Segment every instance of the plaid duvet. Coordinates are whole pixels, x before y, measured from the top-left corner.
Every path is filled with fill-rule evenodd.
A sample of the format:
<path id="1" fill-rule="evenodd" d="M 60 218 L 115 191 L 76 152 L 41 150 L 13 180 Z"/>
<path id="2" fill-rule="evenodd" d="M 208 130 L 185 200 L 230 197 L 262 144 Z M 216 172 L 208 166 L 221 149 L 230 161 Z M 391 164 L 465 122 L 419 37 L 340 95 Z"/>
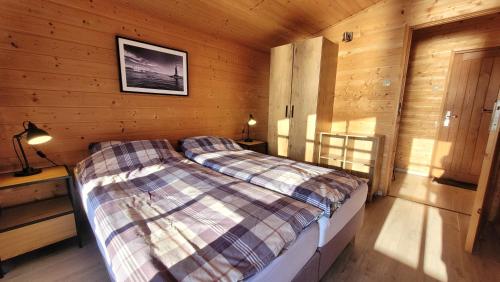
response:
<path id="1" fill-rule="evenodd" d="M 93 154 L 78 164 L 75 170 L 85 211 L 112 276 L 116 281 L 235 281 L 245 279 L 260 271 L 282 252 L 311 223 L 321 214 L 320 210 L 290 198 L 218 173 L 185 159 L 175 152 L 166 140 L 153 141 L 134 141 L 111 145 Z"/>
<path id="2" fill-rule="evenodd" d="M 323 210 L 326 216 L 331 216 L 336 209 L 359 187 L 367 181 L 344 172 L 262 154 L 248 150 L 244 150 L 230 138 L 200 136 L 184 139 L 181 146 L 187 157 L 192 160 L 216 171 L 286 195 L 319 208 Z"/>

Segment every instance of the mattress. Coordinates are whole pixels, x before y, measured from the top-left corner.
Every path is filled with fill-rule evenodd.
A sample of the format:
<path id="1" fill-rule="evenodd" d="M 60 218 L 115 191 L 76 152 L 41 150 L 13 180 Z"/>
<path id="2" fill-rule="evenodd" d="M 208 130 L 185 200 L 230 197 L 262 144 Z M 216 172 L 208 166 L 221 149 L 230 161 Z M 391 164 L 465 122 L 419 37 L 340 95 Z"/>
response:
<path id="1" fill-rule="evenodd" d="M 318 223 L 314 222 L 303 231 L 302 231 L 298 238 L 265 268 L 261 271 L 246 280 L 254 282 L 259 281 L 267 281 L 280 282 L 291 281 L 298 274 L 311 258 L 317 250 L 319 234 L 319 227 Z M 106 263 L 106 259 L 102 259 L 105 265 L 109 276 L 111 280 L 115 281 L 115 278 L 109 264 Z M 105 258 L 106 254 L 104 247 L 99 240 L 96 240 L 98 248 L 103 258 Z M 81 185 L 78 180 L 75 181 L 78 198 L 81 198 Z"/>
<path id="2" fill-rule="evenodd" d="M 293 160 L 276 157 L 242 149 L 236 142 L 228 138 L 209 136 L 199 136 L 184 139 L 181 146 L 185 156 L 193 161 L 218 172 L 250 183 L 287 196 L 320 209 L 329 217 L 349 198 L 351 193 L 368 181 L 350 174 L 345 171 L 328 168 Z"/>
<path id="3" fill-rule="evenodd" d="M 318 221 L 319 225 L 319 238 L 318 247 L 321 247 L 328 243 L 353 217 L 363 206 L 366 200 L 368 189 L 367 184 L 364 184 L 354 191 L 349 199 L 345 201 L 341 207 L 336 210 L 330 218 L 325 216 L 320 217 Z"/>
<path id="4" fill-rule="evenodd" d="M 279 256 L 275 259 L 264 269 L 245 281 L 250 281 L 254 282 L 258 281 L 287 282 L 291 281 L 306 264 L 316 251 L 318 245 L 319 227 L 317 223 L 313 223 L 305 230 L 301 233 L 295 242 L 291 245 Z"/>
<path id="5" fill-rule="evenodd" d="M 313 223 L 307 230 L 303 231 L 296 241 L 290 246 L 279 256 L 264 269 L 245 281 L 252 282 L 262 281 L 285 282 L 293 281 L 293 279 L 306 264 L 316 251 L 318 243 L 319 227 L 317 223 Z M 105 265 L 111 280 L 115 280 L 110 269 L 109 265 L 105 263 Z M 98 249 L 103 256 L 105 253 L 101 244 L 97 243 Z"/>

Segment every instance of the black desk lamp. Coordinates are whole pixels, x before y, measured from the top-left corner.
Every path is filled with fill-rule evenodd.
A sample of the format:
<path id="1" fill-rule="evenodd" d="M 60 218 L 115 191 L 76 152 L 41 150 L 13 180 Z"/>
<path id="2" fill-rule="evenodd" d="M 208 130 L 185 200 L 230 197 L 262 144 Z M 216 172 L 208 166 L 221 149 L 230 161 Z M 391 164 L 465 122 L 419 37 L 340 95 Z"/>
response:
<path id="1" fill-rule="evenodd" d="M 254 126 L 257 122 L 254 118 L 252 114 L 251 113 L 247 122 L 247 138 L 243 141 L 247 142 L 251 142 L 253 141 L 250 137 L 250 126 Z"/>
<path id="2" fill-rule="evenodd" d="M 14 173 L 15 177 L 19 177 L 33 175 L 40 173 L 41 169 L 30 167 L 28 161 L 21 143 L 21 140 L 24 135 L 26 135 L 27 143 L 31 145 L 35 145 L 44 143 L 49 141 L 53 138 L 45 131 L 39 128 L 31 122 L 28 121 L 23 123 L 24 131 L 18 134 L 13 136 L 13 143 L 14 149 L 19 160 L 22 166 L 22 170 Z M 20 149 L 22 157 L 22 161 L 19 155 L 14 142 L 14 138 L 17 142 L 17 144 Z"/>

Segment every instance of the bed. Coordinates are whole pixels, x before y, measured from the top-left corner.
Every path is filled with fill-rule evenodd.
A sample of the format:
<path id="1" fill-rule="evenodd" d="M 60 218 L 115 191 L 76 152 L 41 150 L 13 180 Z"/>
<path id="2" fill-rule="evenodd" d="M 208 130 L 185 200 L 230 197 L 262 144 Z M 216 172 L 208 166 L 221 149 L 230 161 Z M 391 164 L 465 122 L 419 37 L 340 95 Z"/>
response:
<path id="1" fill-rule="evenodd" d="M 101 146 L 75 167 L 75 175 L 80 198 L 111 278 L 118 281 L 205 281 L 209 280 L 232 281 L 242 280 L 255 281 L 277 281 L 306 280 L 317 281 L 320 254 L 317 250 L 320 229 L 317 220 L 321 213 L 320 209 L 291 198 L 221 174 L 190 161 L 179 155 L 166 140 L 147 140 L 115 143 Z"/>
<path id="2" fill-rule="evenodd" d="M 328 257 L 323 260 L 320 269 L 320 275 L 324 274 L 336 257 L 330 254 L 339 253 L 338 246 L 347 244 L 345 236 L 340 234 L 342 244 L 333 239 L 344 229 L 348 229 L 350 224 L 359 228 L 364 212 L 364 204 L 366 200 L 368 190 L 367 181 L 344 172 L 271 156 L 243 149 L 235 142 L 228 138 L 209 136 L 199 136 L 183 139 L 180 143 L 182 151 L 189 159 L 213 170 L 247 182 L 288 196 L 321 209 L 323 214 L 318 221 L 319 227 L 318 250 Z"/>

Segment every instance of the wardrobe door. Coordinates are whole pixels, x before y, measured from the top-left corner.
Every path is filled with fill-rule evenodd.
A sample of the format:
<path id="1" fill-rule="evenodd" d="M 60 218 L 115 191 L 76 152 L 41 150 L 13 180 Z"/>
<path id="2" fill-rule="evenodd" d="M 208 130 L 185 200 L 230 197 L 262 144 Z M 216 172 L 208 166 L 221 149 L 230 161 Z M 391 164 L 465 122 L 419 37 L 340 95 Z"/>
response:
<path id="1" fill-rule="evenodd" d="M 292 87 L 291 106 L 290 117 L 291 115 L 289 143 L 290 141 L 288 158 L 299 161 L 313 162 L 314 158 L 315 140 L 318 96 L 321 61 L 321 54 L 323 38 L 319 37 L 296 43 L 295 42 L 294 54 Z"/>
<path id="2" fill-rule="evenodd" d="M 287 157 L 288 156 L 290 116 L 290 103 L 292 79 L 293 49 L 293 44 L 288 44 L 271 49 L 270 76 L 269 97 L 268 139 L 268 150 L 271 155 Z"/>

